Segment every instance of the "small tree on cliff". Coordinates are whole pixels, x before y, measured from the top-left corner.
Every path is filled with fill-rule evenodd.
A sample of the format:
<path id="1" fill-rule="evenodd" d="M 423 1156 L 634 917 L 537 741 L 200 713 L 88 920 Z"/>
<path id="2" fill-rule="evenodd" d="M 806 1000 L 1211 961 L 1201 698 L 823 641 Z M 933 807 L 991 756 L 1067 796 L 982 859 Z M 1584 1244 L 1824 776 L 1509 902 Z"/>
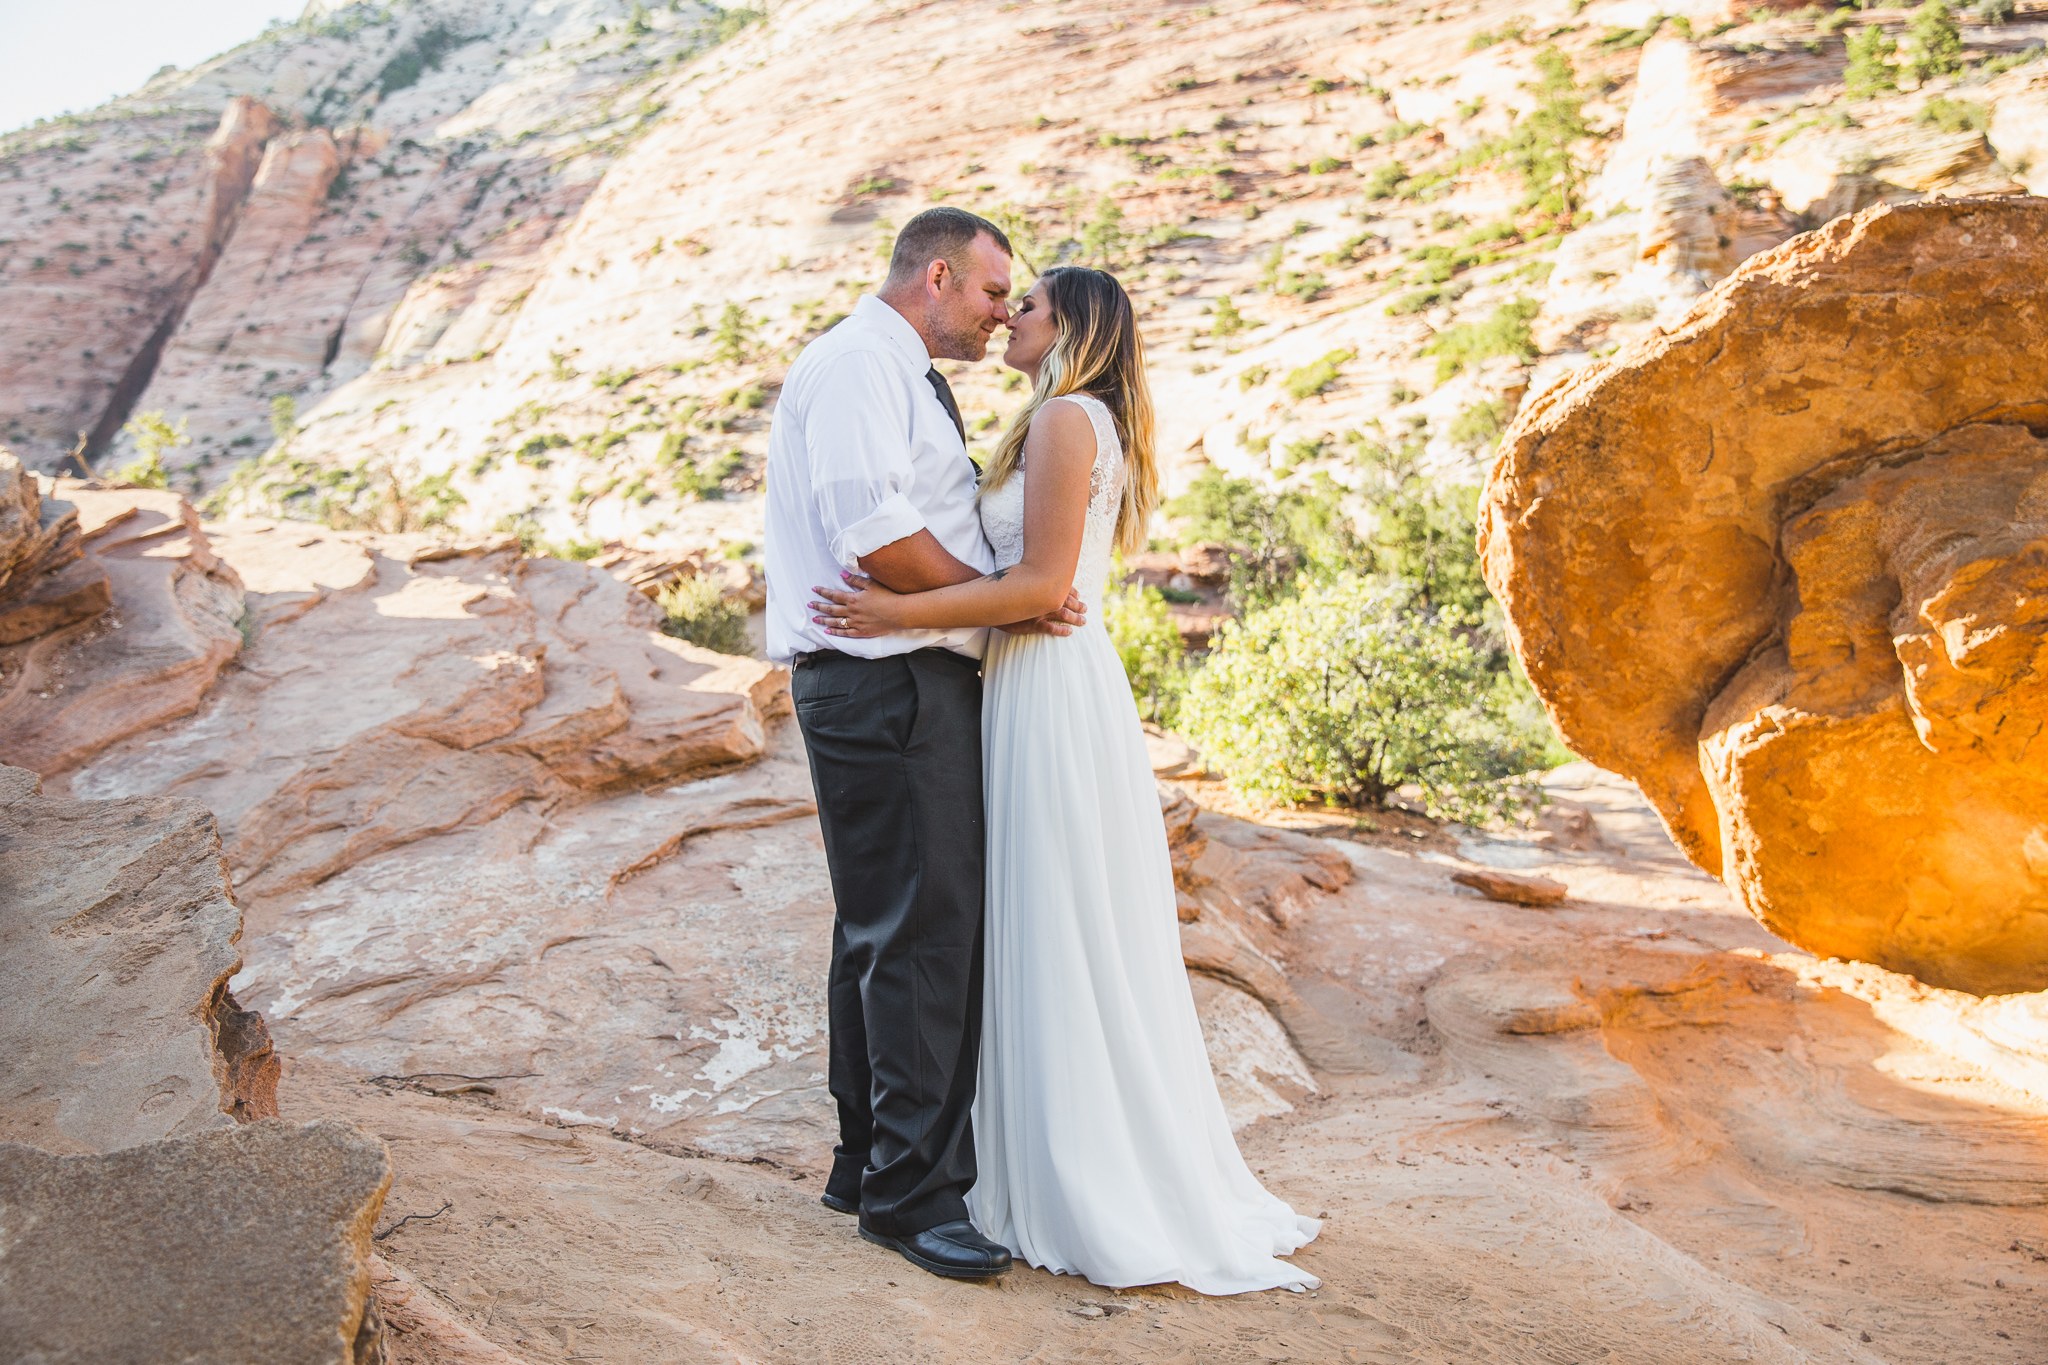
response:
<path id="1" fill-rule="evenodd" d="M 290 394 L 277 394 L 271 401 L 271 422 L 274 438 L 279 445 L 287 445 L 298 432 L 296 400 Z"/>
<path id="2" fill-rule="evenodd" d="M 1581 202 L 1586 171 L 1574 155 L 1574 146 L 1593 131 L 1583 112 L 1586 93 L 1577 81 L 1571 61 L 1556 47 L 1546 47 L 1534 57 L 1538 80 L 1523 87 L 1536 97 L 1536 107 L 1519 121 L 1499 146 L 1504 160 L 1524 178 L 1526 204 L 1567 225 Z"/>
<path id="3" fill-rule="evenodd" d="M 1962 70 L 1963 49 L 1959 27 L 1946 0 L 1928 0 L 1915 11 L 1910 27 L 1905 68 L 1920 82 Z"/>
<path id="4" fill-rule="evenodd" d="M 162 489 L 168 487 L 168 475 L 162 463 L 163 452 L 190 444 L 191 439 L 186 433 L 186 420 L 182 418 L 172 427 L 162 411 L 154 411 L 135 416 L 123 428 L 135 441 L 142 458 L 119 469 L 115 476 L 117 482 L 144 488 Z"/>
<path id="5" fill-rule="evenodd" d="M 1845 92 L 1850 99 L 1866 99 L 1897 90 L 1898 65 L 1890 60 L 1898 45 L 1879 26 L 1867 25 L 1847 40 L 1848 63 L 1844 72 Z"/>

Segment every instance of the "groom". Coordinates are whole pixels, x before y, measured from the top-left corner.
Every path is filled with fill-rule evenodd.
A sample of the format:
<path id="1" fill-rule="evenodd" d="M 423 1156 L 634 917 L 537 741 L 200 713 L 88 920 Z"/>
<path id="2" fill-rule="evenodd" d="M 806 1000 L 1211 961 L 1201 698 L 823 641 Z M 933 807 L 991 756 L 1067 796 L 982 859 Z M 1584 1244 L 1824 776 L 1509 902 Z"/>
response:
<path id="1" fill-rule="evenodd" d="M 965 1196 L 977 1177 L 971 1123 L 981 1024 L 984 845 L 980 726 L 982 629 L 911 631 L 860 641 L 830 636 L 808 608 L 813 584 L 838 584 L 842 569 L 866 574 L 898 592 L 916 592 L 973 580 L 995 568 L 975 504 L 977 478 L 955 398 L 933 359 L 982 360 L 991 334 L 1009 320 L 1011 244 L 994 224 L 957 208 L 922 211 L 898 234 L 884 287 L 806 349 L 788 372 L 773 421 L 767 471 L 767 650 L 772 661 L 793 664 L 792 695 L 808 752 L 836 906 L 829 985 L 829 1088 L 837 1103 L 841 1137 L 822 1202 L 858 1217 L 861 1235 L 937 1275 L 972 1279 L 1006 1272 L 1011 1256 L 968 1222 Z M 1060 613 L 1004 629 L 1068 634 L 1082 619 L 1076 596 Z"/>

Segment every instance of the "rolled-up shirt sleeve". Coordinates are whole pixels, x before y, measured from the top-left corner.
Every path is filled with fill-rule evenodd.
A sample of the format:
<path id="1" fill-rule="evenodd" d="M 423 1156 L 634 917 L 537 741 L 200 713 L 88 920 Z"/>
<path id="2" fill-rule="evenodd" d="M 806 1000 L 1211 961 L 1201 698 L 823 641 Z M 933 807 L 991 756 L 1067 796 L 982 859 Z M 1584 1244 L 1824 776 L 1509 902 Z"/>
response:
<path id="1" fill-rule="evenodd" d="M 813 393 L 805 428 L 807 451 L 818 514 L 834 558 L 846 569 L 858 571 L 860 557 L 926 528 L 926 520 L 909 499 L 915 481 L 911 455 L 911 412 L 902 369 L 888 357 L 871 352 L 851 352 L 835 359 Z"/>

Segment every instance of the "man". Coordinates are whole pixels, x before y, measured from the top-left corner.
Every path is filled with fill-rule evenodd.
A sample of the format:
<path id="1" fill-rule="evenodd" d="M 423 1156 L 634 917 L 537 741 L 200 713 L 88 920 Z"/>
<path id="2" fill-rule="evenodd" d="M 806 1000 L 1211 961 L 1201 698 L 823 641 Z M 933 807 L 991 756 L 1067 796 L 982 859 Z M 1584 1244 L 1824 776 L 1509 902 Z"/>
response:
<path id="1" fill-rule="evenodd" d="M 837 910 L 829 985 L 829 1088 L 837 1103 L 841 1133 L 823 1203 L 859 1217 L 861 1235 L 937 1275 L 972 1279 L 1006 1272 L 1010 1255 L 971 1227 L 964 1199 L 976 1176 L 971 1122 L 981 1021 L 984 838 L 980 730 L 982 630 L 917 631 L 858 641 L 830 636 L 807 608 L 813 585 L 837 585 L 841 570 L 863 572 L 896 591 L 916 592 L 972 580 L 994 569 L 975 506 L 976 480 L 956 402 L 933 359 L 980 360 L 994 331 L 1008 321 L 1010 243 L 995 225 L 956 208 L 920 212 L 897 236 L 885 285 L 801 355 L 787 376 L 772 426 L 767 478 L 768 656 L 793 666 L 792 692 L 810 760 Z M 1007 629 L 1067 634 L 1083 620 L 1077 595 L 1060 613 Z"/>

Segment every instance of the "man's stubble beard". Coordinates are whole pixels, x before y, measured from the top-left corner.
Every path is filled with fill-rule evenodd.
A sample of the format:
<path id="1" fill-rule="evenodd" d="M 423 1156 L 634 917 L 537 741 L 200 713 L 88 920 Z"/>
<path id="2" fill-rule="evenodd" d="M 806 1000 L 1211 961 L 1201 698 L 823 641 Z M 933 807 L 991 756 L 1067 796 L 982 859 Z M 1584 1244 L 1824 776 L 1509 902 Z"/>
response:
<path id="1" fill-rule="evenodd" d="M 982 328 L 982 318 L 977 316 L 955 324 L 952 320 L 942 317 L 930 318 L 930 324 L 933 328 L 931 340 L 937 344 L 944 358 L 960 361 L 977 362 L 985 358 L 990 334 Z"/>

